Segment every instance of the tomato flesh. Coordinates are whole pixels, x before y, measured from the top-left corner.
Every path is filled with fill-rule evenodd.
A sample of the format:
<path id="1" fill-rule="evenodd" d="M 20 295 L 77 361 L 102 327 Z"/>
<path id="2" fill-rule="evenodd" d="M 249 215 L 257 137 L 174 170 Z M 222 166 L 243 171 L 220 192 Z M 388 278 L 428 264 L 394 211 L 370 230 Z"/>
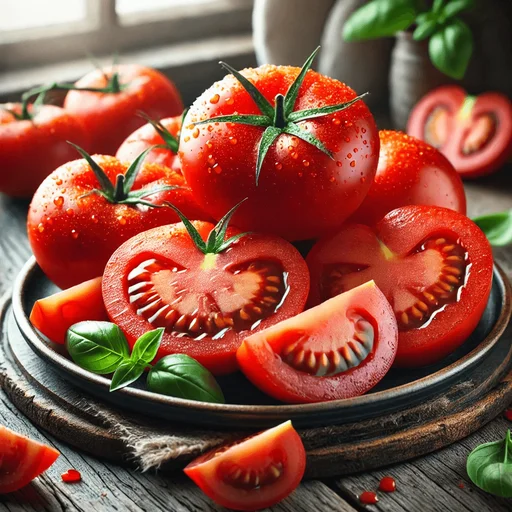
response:
<path id="1" fill-rule="evenodd" d="M 202 490 L 208 496 L 220 505 L 236 510 L 250 511 L 272 506 L 288 496 L 299 484 L 304 474 L 306 459 L 305 449 L 299 436 L 292 426 L 290 420 L 280 425 L 238 442 L 215 449 L 201 456 L 186 467 L 184 471 Z"/>
<path id="2" fill-rule="evenodd" d="M 285 402 L 300 403 L 342 399 L 360 395 L 368 391 L 382 379 L 392 365 L 397 349 L 397 327 L 392 308 L 374 282 L 369 282 L 350 291 L 335 297 L 296 316 L 246 338 L 237 352 L 237 357 L 241 370 L 254 384 L 268 394 Z"/>

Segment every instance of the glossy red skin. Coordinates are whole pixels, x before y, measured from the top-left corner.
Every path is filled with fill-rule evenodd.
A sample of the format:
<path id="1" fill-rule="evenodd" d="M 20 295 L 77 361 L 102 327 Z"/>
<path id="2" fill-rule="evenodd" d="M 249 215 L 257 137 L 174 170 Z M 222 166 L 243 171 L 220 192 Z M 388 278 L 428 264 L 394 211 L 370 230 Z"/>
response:
<path id="1" fill-rule="evenodd" d="M 147 122 L 138 114 L 142 111 L 154 120 L 179 115 L 183 110 L 183 104 L 178 91 L 173 83 L 161 73 L 153 69 L 133 64 L 124 64 L 114 67 L 119 74 L 121 84 L 128 86 L 119 93 L 102 93 L 87 91 L 70 91 L 67 95 L 64 102 L 64 108 L 81 119 L 91 137 L 91 152 L 108 155 L 114 155 L 122 142 L 136 129 Z M 78 80 L 75 85 L 79 87 L 93 87 L 100 88 L 106 86 L 106 81 L 102 70 L 96 69 Z M 111 68 L 103 70 L 110 76 Z"/>
<path id="2" fill-rule="evenodd" d="M 56 449 L 38 442 L 16 433 L 0 425 L 0 494 L 13 492 L 23 487 L 49 468 L 53 464 L 60 454 Z"/>
<path id="3" fill-rule="evenodd" d="M 218 504 L 235 510 L 250 511 L 266 508 L 278 503 L 289 495 L 299 484 L 305 471 L 306 461 L 306 454 L 301 438 L 292 426 L 290 421 L 246 439 L 228 447 L 224 452 L 222 447 L 218 447 L 203 455 L 189 464 L 184 471 L 201 489 L 208 496 Z M 276 482 L 251 490 L 238 489 L 225 482 L 222 476 L 226 476 L 221 464 L 234 463 L 242 469 L 248 469 L 254 471 L 262 470 L 274 461 L 278 455 L 285 459 L 284 470 Z"/>
<path id="4" fill-rule="evenodd" d="M 468 118 L 460 118 L 460 110 L 467 95 L 466 91 L 459 86 L 451 85 L 436 88 L 420 100 L 411 113 L 407 127 L 407 133 L 418 138 L 424 138 L 424 128 L 428 118 L 433 109 L 439 106 L 445 107 L 449 113 L 448 137 L 444 146 L 440 149 L 454 166 L 458 173 L 464 178 L 474 178 L 492 173 L 500 168 L 505 163 L 512 153 L 512 103 L 505 95 L 495 92 L 490 92 L 479 95 Z M 491 112 L 497 119 L 498 124 L 496 133 L 492 140 L 480 151 L 465 156 L 460 149 L 462 141 L 472 123 L 480 116 Z"/>
<path id="5" fill-rule="evenodd" d="M 309 289 L 309 274 L 304 260 L 293 246 L 280 238 L 270 235 L 250 234 L 241 238 L 229 249 L 219 254 L 217 260 L 217 267 L 221 268 L 250 260 L 271 259 L 281 263 L 288 276 L 290 290 L 282 306 L 272 315 L 264 319 L 254 331 L 243 330 L 238 332 L 228 331 L 220 340 L 212 340 L 210 335 L 199 342 L 191 338 L 176 336 L 169 332 L 165 332 L 155 361 L 169 354 L 180 353 L 186 354 L 198 361 L 216 375 L 231 373 L 237 369 L 236 351 L 244 338 L 250 333 L 267 327 L 303 311 Z M 179 223 L 146 231 L 131 239 L 121 246 L 112 256 L 106 266 L 103 281 L 103 299 L 109 316 L 124 332 L 131 346 L 141 335 L 154 328 L 145 318 L 136 314 L 129 302 L 126 278 L 131 269 L 148 258 L 169 260 L 187 269 L 199 269 L 204 261 L 204 255 L 196 248 L 182 223 Z M 205 241 L 214 224 L 202 222 L 193 223 Z M 233 228 L 229 228 L 225 237 L 230 237 L 240 232 Z"/>
<path id="6" fill-rule="evenodd" d="M 157 226 L 179 221 L 177 214 L 169 207 L 154 208 L 111 203 L 98 194 L 84 195 L 100 185 L 85 160 L 75 160 L 60 167 L 44 180 L 34 196 L 28 212 L 27 229 L 30 245 L 38 263 L 49 278 L 63 289 L 102 275 L 104 267 L 110 256 L 122 243 L 138 233 Z M 147 198 L 152 203 L 160 205 L 167 201 L 178 207 L 189 219 L 204 219 L 204 214 L 192 198 L 189 188 L 185 185 L 183 176 L 168 168 L 155 164 L 143 164 L 134 184 L 133 190 L 161 185 L 175 185 L 182 188 L 158 193 Z M 129 164 L 121 162 L 114 157 L 96 155 L 94 157 L 114 184 L 117 175 L 126 173 Z"/>
<path id="7" fill-rule="evenodd" d="M 257 333 L 245 339 L 237 353 L 237 360 L 242 371 L 254 385 L 272 397 L 287 403 L 305 403 L 344 399 L 362 395 L 377 384 L 389 370 L 396 356 L 398 331 L 394 313 L 389 303 L 374 283 L 370 282 L 327 301 L 298 315 Z M 369 318 L 375 330 L 375 344 L 371 354 L 359 365 L 337 375 L 328 377 L 319 377 L 296 370 L 284 362 L 280 355 L 285 345 L 291 342 L 297 332 L 312 332 L 323 327 L 329 320 L 343 313 L 339 320 L 340 324 L 348 321 L 344 313 L 347 309 L 356 309 Z"/>
<path id="8" fill-rule="evenodd" d="M 341 262 L 368 265 L 378 265 L 380 251 L 375 236 L 398 256 L 407 255 L 421 243 L 433 236 L 449 236 L 460 240 L 468 253 L 471 266 L 465 285 L 461 288 L 459 301 L 449 304 L 435 315 L 428 325 L 405 331 L 399 330 L 398 349 L 394 366 L 405 367 L 419 367 L 439 361 L 451 353 L 465 341 L 477 325 L 486 307 L 492 284 L 493 261 L 491 248 L 484 234 L 470 219 L 459 213 L 444 208 L 421 206 L 407 206 L 392 211 L 373 228 L 361 225 L 347 224 L 335 234 L 320 241 L 314 246 L 307 258 L 311 276 L 311 285 L 309 303 L 314 306 L 322 301 L 320 284 L 323 266 Z M 370 275 L 381 289 L 386 289 L 386 284 L 377 276 Z M 407 263 L 402 272 L 407 273 Z"/>
<path id="9" fill-rule="evenodd" d="M 235 213 L 233 224 L 243 229 L 275 234 L 290 240 L 298 240 L 314 238 L 339 226 L 360 205 L 372 182 L 377 166 L 379 141 L 374 119 L 366 105 L 360 100 L 344 111 L 298 123 L 301 128 L 317 137 L 334 155 L 333 160 L 313 146 L 293 136 L 281 134 L 270 148 L 263 163 L 258 187 L 255 182 L 257 151 L 264 128 L 230 123 L 209 124 L 194 126 L 193 122 L 228 114 L 260 114 L 253 100 L 232 75 L 228 76 L 214 84 L 195 101 L 185 118 L 179 153 L 183 172 L 199 204 L 216 219 L 244 198 L 249 198 Z M 357 95 L 352 89 L 338 81 L 309 71 L 300 90 L 294 110 L 338 104 L 352 99 Z M 242 74 L 255 84 L 272 105 L 277 93 L 285 94 L 299 72 L 299 68 L 267 65 L 254 69 L 243 70 Z"/>
<path id="10" fill-rule="evenodd" d="M 382 130 L 379 132 L 380 142 L 380 150 L 379 163 L 374 181 L 363 203 L 353 215 L 350 221 L 371 225 L 376 223 L 392 210 L 406 205 L 428 205 L 445 207 L 466 214 L 466 199 L 462 180 L 448 160 L 438 150 L 418 139 L 402 132 Z"/>
<path id="11" fill-rule="evenodd" d="M 89 137 L 80 121 L 64 109 L 51 105 L 43 105 L 32 120 L 16 120 L 12 114 L 0 108 L 0 191 L 13 197 L 30 198 L 40 184 L 53 170 L 76 156 L 76 150 L 65 141 L 69 140 L 88 150 L 89 146 Z M 7 104 L 5 107 L 21 114 L 21 104 Z"/>
<path id="12" fill-rule="evenodd" d="M 122 161 L 132 162 L 145 150 L 152 146 L 164 144 L 164 140 L 162 138 L 151 124 L 147 123 L 130 134 L 117 150 L 116 157 Z M 178 156 L 169 149 L 161 148 L 155 148 L 146 155 L 145 160 L 146 163 L 155 163 L 166 166 L 176 171 L 181 173 L 180 163 Z M 161 119 L 160 122 L 173 136 L 179 139 L 179 135 L 181 128 L 181 116 L 171 118 Z"/>

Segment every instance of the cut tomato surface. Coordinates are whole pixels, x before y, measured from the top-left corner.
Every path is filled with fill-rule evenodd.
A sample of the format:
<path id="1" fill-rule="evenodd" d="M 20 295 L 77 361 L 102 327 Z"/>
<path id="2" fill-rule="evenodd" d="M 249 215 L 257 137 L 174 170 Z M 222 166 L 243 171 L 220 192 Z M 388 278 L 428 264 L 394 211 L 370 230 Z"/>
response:
<path id="1" fill-rule="evenodd" d="M 397 350 L 397 325 L 392 308 L 375 283 L 371 281 L 327 301 L 296 316 L 257 333 L 244 340 L 237 353 L 238 362 L 242 371 L 255 385 L 268 394 L 284 402 L 316 402 L 354 397 L 365 393 L 379 382 L 391 367 Z"/>
<path id="2" fill-rule="evenodd" d="M 280 425 L 240 441 L 217 448 L 201 456 L 186 467 L 184 471 L 203 491 L 209 497 L 222 506 L 237 510 L 250 511 L 272 506 L 288 496 L 299 484 L 305 471 L 306 457 L 305 450 L 301 439 L 289 421 Z"/>
<path id="3" fill-rule="evenodd" d="M 203 254 L 194 244 L 184 225 L 180 223 L 147 231 L 129 240 L 116 251 L 106 266 L 103 281 L 103 296 L 109 317 L 122 328 L 131 344 L 145 332 L 156 327 L 166 328 L 157 358 L 174 353 L 188 354 L 216 374 L 228 373 L 236 369 L 236 351 L 242 340 L 248 334 L 272 325 L 303 310 L 309 289 L 309 274 L 304 260 L 291 244 L 275 236 L 251 234 L 242 237 L 226 250 L 218 254 Z M 214 225 L 203 222 L 193 223 L 205 241 Z M 235 236 L 239 231 L 229 228 L 225 237 Z"/>
<path id="4" fill-rule="evenodd" d="M 103 303 L 101 283 L 101 276 L 82 283 L 35 302 L 30 315 L 30 320 L 33 326 L 55 343 L 64 344 L 67 331 L 73 324 L 88 320 L 107 320 L 107 314 Z"/>
<path id="5" fill-rule="evenodd" d="M 491 247 L 482 231 L 467 217 L 454 211 L 439 207 L 410 206 L 397 209 L 390 213 L 374 228 L 353 224 L 347 225 L 334 235 L 319 242 L 311 251 L 307 259 L 311 274 L 310 304 L 314 305 L 353 288 L 373 278 L 392 306 L 397 319 L 399 331 L 398 353 L 395 361 L 397 365 L 415 367 L 437 362 L 460 346 L 475 328 L 485 309 L 491 288 L 493 263 Z"/>
<path id="6" fill-rule="evenodd" d="M 495 92 L 490 92 L 477 96 L 470 96 L 459 86 L 451 85 L 437 88 L 425 96 L 414 108 L 409 119 L 407 130 L 409 134 L 424 140 L 444 153 L 462 177 L 476 177 L 493 172 L 505 163 L 512 152 L 512 103 L 505 95 Z"/>
<path id="7" fill-rule="evenodd" d="M 53 464 L 60 454 L 56 449 L 28 438 L 0 425 L 0 494 L 12 492 L 22 488 L 46 470 Z"/>

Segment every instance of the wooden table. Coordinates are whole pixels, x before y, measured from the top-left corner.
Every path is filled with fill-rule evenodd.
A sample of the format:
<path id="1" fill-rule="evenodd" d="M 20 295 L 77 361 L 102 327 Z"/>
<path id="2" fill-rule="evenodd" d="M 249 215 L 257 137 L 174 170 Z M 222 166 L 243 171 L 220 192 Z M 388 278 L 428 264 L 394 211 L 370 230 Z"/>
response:
<path id="1" fill-rule="evenodd" d="M 501 417 L 495 420 L 470 437 L 445 449 L 427 456 L 378 471 L 338 479 L 305 482 L 287 499 L 272 509 L 278 511 L 300 512 L 341 511 L 446 512 L 499 512 L 512 511 L 512 500 L 499 499 L 480 491 L 468 480 L 465 469 L 466 455 L 478 444 L 502 438 L 507 428 L 512 428 L 512 423 Z M 62 455 L 49 471 L 29 486 L 11 495 L 0 497 L 0 511 L 139 511 L 221 511 L 193 483 L 181 475 L 167 474 L 143 474 L 95 459 L 71 448 L 38 430 L 10 404 L 0 390 L 0 422 L 17 431 L 55 446 L 61 451 Z M 17 272 L 30 254 L 25 233 L 25 219 L 27 203 L 0 197 L 0 293 L 8 290 Z M 470 217 L 482 213 L 512 208 L 512 168 L 508 167 L 497 175 L 467 186 Z M 363 507 L 357 499 L 363 490 L 376 490 L 380 477 L 391 474 L 397 481 L 397 492 L 386 495 L 380 493 L 379 505 Z M 512 277 L 512 247 L 495 251 L 495 257 Z M 84 479 L 78 484 L 64 484 L 59 476 L 69 468 L 79 469 Z"/>

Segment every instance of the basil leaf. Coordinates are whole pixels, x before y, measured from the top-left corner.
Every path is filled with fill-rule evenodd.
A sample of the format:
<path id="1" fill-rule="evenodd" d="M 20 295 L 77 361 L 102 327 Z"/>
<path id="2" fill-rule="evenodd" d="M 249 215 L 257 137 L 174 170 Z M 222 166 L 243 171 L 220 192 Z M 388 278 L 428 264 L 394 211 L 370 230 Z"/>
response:
<path id="1" fill-rule="evenodd" d="M 458 79 L 462 79 L 465 73 L 471 57 L 473 49 L 473 37 L 470 29 L 465 23 L 458 19 L 452 19 L 450 22 L 438 28 L 431 37 L 429 41 L 429 52 L 430 58 L 435 67 L 445 74 L 452 78 Z"/>
<path id="2" fill-rule="evenodd" d="M 149 364 L 155 357 L 161 342 L 164 331 L 163 327 L 147 332 L 138 338 L 132 350 L 132 353 L 130 359 L 135 362 L 141 361 Z"/>
<path id="3" fill-rule="evenodd" d="M 512 243 L 512 210 L 486 215 L 472 219 L 486 235 L 492 246 L 505 246 Z"/>
<path id="4" fill-rule="evenodd" d="M 450 18 L 456 15 L 465 10 L 472 9 L 475 5 L 475 0 L 452 0 L 448 2 L 442 10 L 442 15 L 444 16 L 444 20 Z"/>
<path id="5" fill-rule="evenodd" d="M 147 378 L 147 386 L 150 391 L 162 394 L 186 399 L 217 403 L 225 403 L 224 397 L 221 389 L 213 376 L 208 370 L 195 360 L 187 355 L 179 354 L 172 354 L 161 359 L 153 367 L 150 371 Z"/>
<path id="6" fill-rule="evenodd" d="M 125 360 L 129 358 L 129 348 L 125 336 L 118 326 L 110 322 L 94 321 L 84 321 L 73 325 L 68 330 L 66 338 L 66 343 L 67 349 L 73 361 L 81 367 L 94 373 L 101 374 L 108 374 L 114 372 L 119 365 Z"/>
<path id="7" fill-rule="evenodd" d="M 402 30 L 406 30 L 414 21 L 417 15 L 416 0 L 372 0 L 354 12 L 345 23 L 343 30 L 343 38 L 347 41 L 354 41 L 368 39 L 375 39 L 383 37 L 390 37 Z"/>
<path id="8" fill-rule="evenodd" d="M 476 448 L 469 454 L 466 467 L 468 475 L 475 485 L 485 491 L 498 496 L 506 498 L 512 498 L 512 442 L 509 429 L 504 440 L 482 444 Z"/>
<path id="9" fill-rule="evenodd" d="M 120 364 L 114 373 L 111 381 L 110 392 L 118 390 L 136 381 L 142 374 L 146 366 L 145 362 L 129 360 Z"/>
<path id="10" fill-rule="evenodd" d="M 413 39 L 417 41 L 423 40 L 432 35 L 436 29 L 438 25 L 435 20 L 428 20 L 423 23 L 417 26 L 413 34 Z"/>

